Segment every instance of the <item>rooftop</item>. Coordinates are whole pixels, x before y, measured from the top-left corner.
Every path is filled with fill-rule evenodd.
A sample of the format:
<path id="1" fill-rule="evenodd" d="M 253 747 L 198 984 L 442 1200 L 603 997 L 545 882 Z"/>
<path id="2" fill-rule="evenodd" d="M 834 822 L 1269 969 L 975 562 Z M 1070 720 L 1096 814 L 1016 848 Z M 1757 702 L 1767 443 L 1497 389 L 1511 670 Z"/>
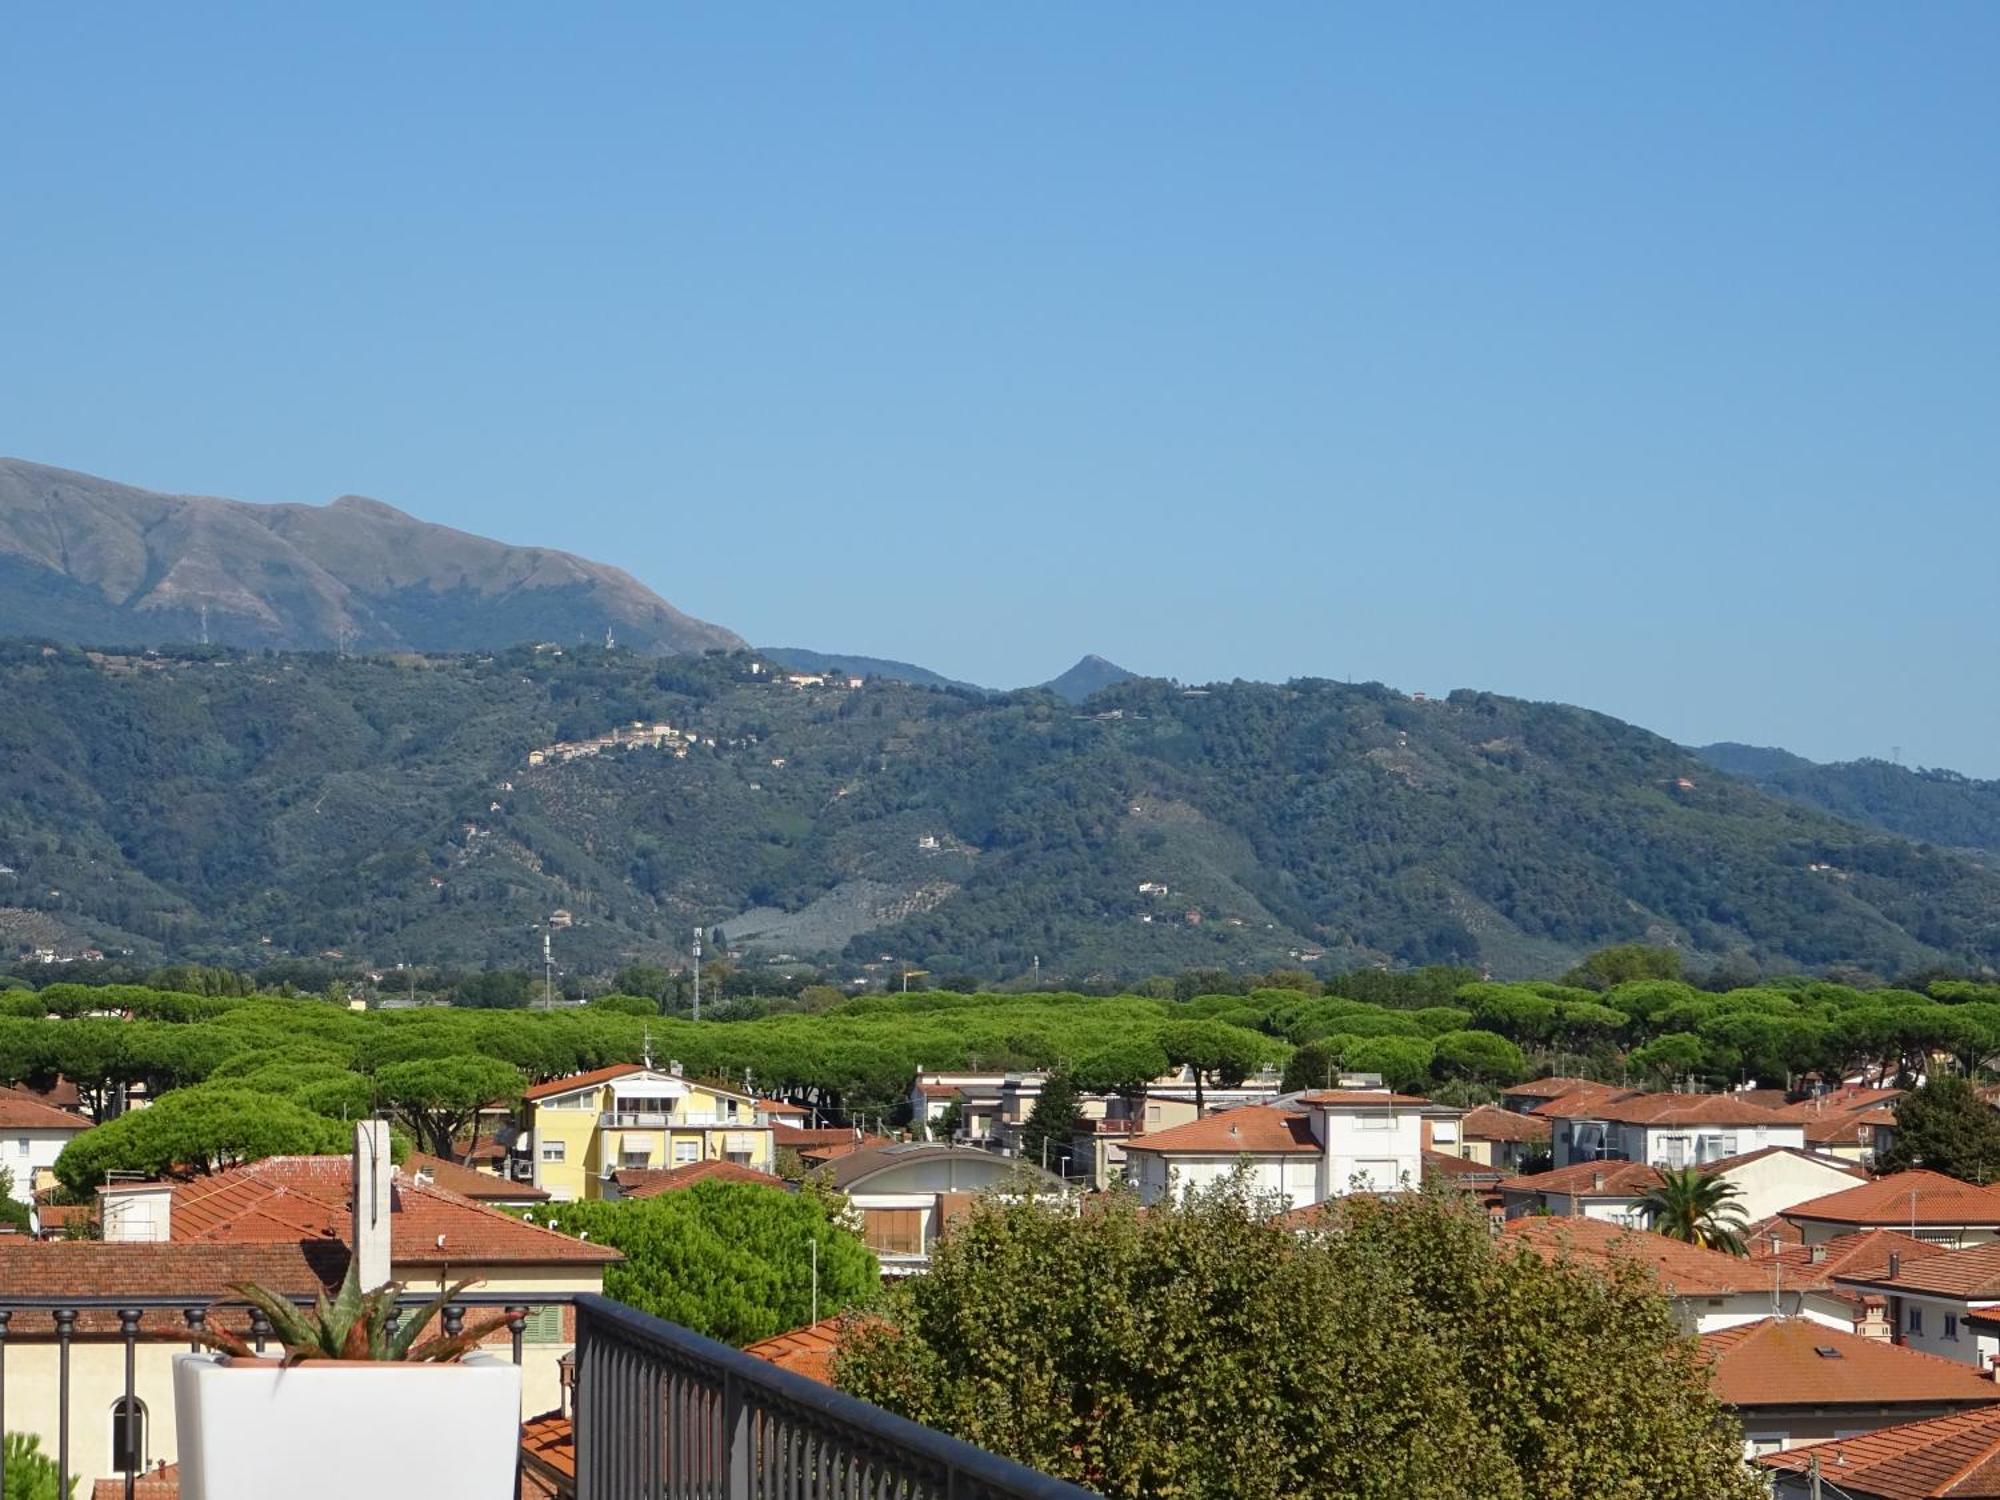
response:
<path id="1" fill-rule="evenodd" d="M 1323 1148 L 1312 1134 L 1309 1116 L 1283 1106 L 1265 1105 L 1234 1108 L 1161 1131 L 1148 1132 L 1127 1141 L 1126 1151 L 1193 1155 L 1278 1154 L 1319 1155 Z"/>
<path id="2" fill-rule="evenodd" d="M 709 1159 L 669 1169 L 633 1169 L 616 1171 L 612 1175 L 623 1198 L 645 1198 L 690 1187 L 702 1181 L 719 1181 L 788 1189 L 790 1184 L 773 1174 L 724 1160 Z"/>
<path id="3" fill-rule="evenodd" d="M 1480 1105 L 1467 1112 L 1461 1122 L 1461 1133 L 1465 1138 L 1543 1144 L 1549 1142 L 1553 1130 L 1546 1119 L 1489 1105 Z"/>
<path id="4" fill-rule="evenodd" d="M 1896 1227 L 1914 1224 L 1936 1226 L 2000 1226 L 2000 1188 L 1979 1186 L 1929 1170 L 1917 1169 L 1892 1174 L 1784 1209 L 1783 1218 Z"/>
<path id="5" fill-rule="evenodd" d="M 1608 1160 L 1576 1163 L 1546 1172 L 1508 1177 L 1499 1184 L 1503 1191 L 1521 1193 L 1552 1193 L 1560 1196 L 1629 1198 L 1638 1197 L 1660 1184 L 1660 1174 L 1653 1168 L 1642 1163 Z"/>
<path id="6" fill-rule="evenodd" d="M 1735 1407 L 1965 1403 L 1972 1406 L 2000 1403 L 2000 1386 L 1968 1364 L 1840 1330 L 1807 1319 L 1772 1317 L 1707 1334 L 1699 1340 L 1703 1352 L 1712 1362 L 1711 1388 L 1720 1401 Z"/>
<path id="7" fill-rule="evenodd" d="M 1852 1438 L 1838 1439 L 1757 1458 L 1756 1464 L 1775 1473 L 1806 1473 L 1814 1463 L 1839 1486 L 1837 1492 L 1861 1500 L 1986 1500 L 2000 1496 L 2000 1408 L 1989 1406 L 1881 1429 Z"/>
<path id="8" fill-rule="evenodd" d="M 1537 1108 L 1536 1113 L 1546 1118 L 1583 1118 L 1638 1125 L 1703 1124 L 1722 1126 L 1770 1126 L 1791 1123 L 1771 1108 L 1723 1094 L 1656 1093 L 1594 1086 L 1569 1093 Z"/>
<path id="9" fill-rule="evenodd" d="M 1566 1259 L 1582 1267 L 1607 1267 L 1618 1261 L 1634 1262 L 1652 1270 L 1667 1293 L 1685 1296 L 1713 1296 L 1744 1292 L 1773 1292 L 1772 1260 L 1740 1258 L 1691 1245 L 1650 1231 L 1629 1229 L 1601 1220 L 1570 1216 L 1547 1217 L 1529 1216 L 1506 1221 L 1504 1237 L 1549 1259 Z M 1800 1289 L 1787 1277 L 1782 1284 L 1790 1290 Z"/>
<path id="10" fill-rule="evenodd" d="M 1579 1077 L 1558 1075 L 1529 1081 L 1501 1089 L 1502 1096 L 1547 1099 L 1555 1099 L 1584 1088 L 1601 1088 L 1606 1086 Z"/>
<path id="11" fill-rule="evenodd" d="M 515 1204 L 546 1201 L 550 1195 L 530 1183 L 518 1182 L 424 1153 L 412 1152 L 405 1162 L 406 1171 L 427 1175 L 436 1185 L 476 1202 L 494 1202 Z"/>
<path id="12" fill-rule="evenodd" d="M 2000 1300 L 2000 1240 L 1961 1249 L 1947 1249 L 1913 1260 L 1899 1257 L 1898 1272 L 1891 1276 L 1885 1260 L 1881 1264 L 1855 1267 L 1842 1273 L 1843 1282 L 1908 1292 L 1929 1292 L 1971 1300 Z"/>
<path id="13" fill-rule="evenodd" d="M 843 1324 L 841 1318 L 829 1318 L 744 1346 L 744 1353 L 824 1384 L 832 1385 L 833 1365 Z M 2000 1388 L 1996 1388 L 1996 1398 L 2000 1398 Z"/>
<path id="14" fill-rule="evenodd" d="M 1425 1097 L 1401 1094 L 1379 1089 L 1342 1089 L 1308 1091 L 1299 1096 L 1299 1102 L 1309 1106 L 1327 1109 L 1418 1109 L 1432 1112 L 1458 1114 L 1463 1112 L 1453 1106 L 1438 1104 Z"/>
<path id="15" fill-rule="evenodd" d="M 90 1129 L 93 1123 L 83 1116 L 52 1105 L 36 1094 L 23 1089 L 0 1086 L 0 1129 L 15 1130 L 64 1130 L 78 1132 Z"/>
<path id="16" fill-rule="evenodd" d="M 1903 1265 L 1950 1253 L 1944 1246 L 1920 1240 L 1898 1231 L 1874 1228 L 1847 1233 L 1812 1246 L 1795 1244 L 1761 1258 L 1763 1264 L 1781 1263 L 1788 1268 L 1788 1281 L 1795 1275 L 1802 1290 L 1815 1282 L 1830 1286 L 1834 1278 L 1875 1278 L 1886 1272 L 1889 1256 L 1894 1253 Z"/>

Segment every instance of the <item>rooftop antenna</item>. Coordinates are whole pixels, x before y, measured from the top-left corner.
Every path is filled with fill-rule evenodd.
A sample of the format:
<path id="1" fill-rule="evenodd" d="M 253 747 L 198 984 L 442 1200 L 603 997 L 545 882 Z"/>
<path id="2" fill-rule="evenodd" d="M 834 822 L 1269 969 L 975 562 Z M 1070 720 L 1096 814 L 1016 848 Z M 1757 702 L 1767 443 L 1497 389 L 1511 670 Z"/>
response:
<path id="1" fill-rule="evenodd" d="M 609 625 L 607 625 L 604 642 L 605 650 L 608 652 L 614 649 L 615 645 L 615 640 L 612 629 Z"/>
<path id="2" fill-rule="evenodd" d="M 653 1067 L 650 1031 L 650 1025 L 648 1024 L 644 1027 L 642 1042 L 642 1062 L 646 1070 L 651 1071 Z"/>
<path id="3" fill-rule="evenodd" d="M 200 606 L 200 644 L 205 647 L 210 645 L 209 620 L 209 605 L 204 601 Z"/>
<path id="4" fill-rule="evenodd" d="M 701 929 L 698 925 L 694 930 L 692 950 L 693 964 L 693 1007 L 692 1018 L 699 1022 L 701 1001 Z"/>
<path id="5" fill-rule="evenodd" d="M 542 934 L 543 940 L 545 973 L 544 1010 L 552 1009 L 552 958 L 551 935 L 546 929 Z"/>

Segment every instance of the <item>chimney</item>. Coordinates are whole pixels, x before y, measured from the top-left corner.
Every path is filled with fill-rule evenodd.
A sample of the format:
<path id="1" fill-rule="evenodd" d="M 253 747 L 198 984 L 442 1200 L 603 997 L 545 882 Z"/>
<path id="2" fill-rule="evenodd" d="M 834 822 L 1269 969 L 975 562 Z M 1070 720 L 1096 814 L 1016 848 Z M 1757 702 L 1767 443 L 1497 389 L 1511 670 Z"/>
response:
<path id="1" fill-rule="evenodd" d="M 1592 1191 L 1602 1192 L 1606 1185 L 1606 1174 L 1601 1171 L 1597 1171 L 1592 1174 Z"/>
<path id="2" fill-rule="evenodd" d="M 1826 1247 L 1824 1243 L 1812 1245 L 1809 1249 L 1809 1263 L 1817 1265 L 1823 1263 L 1826 1258 Z"/>
<path id="3" fill-rule="evenodd" d="M 391 1191 L 393 1175 L 387 1122 L 376 1119 L 356 1121 L 351 1183 L 353 1212 L 351 1250 L 359 1269 L 359 1280 L 363 1290 L 373 1290 L 391 1281 Z"/>
<path id="4" fill-rule="evenodd" d="M 115 1179 L 98 1188 L 98 1220 L 102 1240 L 114 1243 L 150 1243 L 165 1242 L 171 1239 L 172 1187 L 167 1184 L 155 1182 L 120 1182 Z"/>
<path id="5" fill-rule="evenodd" d="M 1896 1279 L 1900 1273 L 1900 1253 L 1891 1251 L 1888 1258 L 1887 1277 L 1892 1280 Z"/>

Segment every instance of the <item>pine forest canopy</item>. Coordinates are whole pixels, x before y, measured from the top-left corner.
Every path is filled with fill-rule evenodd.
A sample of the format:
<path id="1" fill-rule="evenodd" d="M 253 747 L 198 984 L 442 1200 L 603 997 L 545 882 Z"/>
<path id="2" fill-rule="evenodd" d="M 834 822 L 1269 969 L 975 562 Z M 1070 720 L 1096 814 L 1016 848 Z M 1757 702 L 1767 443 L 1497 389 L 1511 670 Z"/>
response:
<path id="1" fill-rule="evenodd" d="M 1553 973 L 1607 942 L 1671 943 L 1695 969 L 1725 962 L 1750 975 L 1845 965 L 1879 974 L 2000 963 L 2000 874 L 1976 858 L 1844 822 L 1716 771 L 1662 738 L 1588 711 L 1465 692 L 1425 703 L 1377 685 L 1115 682 L 1078 708 L 1043 690 L 996 695 L 871 680 L 861 689 L 795 686 L 745 652 L 658 658 L 594 646 L 457 656 L 101 652 L 14 642 L 0 658 L 0 952 L 46 948 L 250 966 L 318 957 L 380 969 L 422 962 L 539 970 L 544 930 L 567 972 L 608 974 L 629 963 L 678 964 L 693 926 L 719 930 L 747 962 L 814 963 L 845 975 L 882 960 L 941 974 L 1092 981 L 1208 966 L 1244 972 L 1304 961 L 1323 972 L 1452 961 L 1505 977 Z M 637 725 L 641 745 L 604 743 Z"/>

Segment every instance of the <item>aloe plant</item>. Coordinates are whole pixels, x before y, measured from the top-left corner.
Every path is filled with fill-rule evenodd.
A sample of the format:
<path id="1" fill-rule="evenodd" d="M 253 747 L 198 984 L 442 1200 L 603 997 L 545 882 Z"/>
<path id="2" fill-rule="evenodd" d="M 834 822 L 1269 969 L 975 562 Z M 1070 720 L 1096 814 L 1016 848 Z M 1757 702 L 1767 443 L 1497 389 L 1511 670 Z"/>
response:
<path id="1" fill-rule="evenodd" d="M 418 1313 L 391 1331 L 390 1324 L 403 1284 L 392 1281 L 365 1293 L 360 1285 L 356 1261 L 351 1260 L 339 1294 L 330 1301 L 322 1290 L 311 1312 L 302 1311 L 288 1299 L 253 1283 L 233 1283 L 230 1289 L 264 1313 L 289 1365 L 318 1360 L 435 1363 L 454 1362 L 477 1346 L 484 1337 L 510 1322 L 505 1312 L 467 1325 L 455 1334 L 441 1334 L 419 1343 L 423 1330 L 452 1301 L 475 1283 L 469 1279 L 449 1286 Z M 234 1357 L 259 1357 L 250 1341 L 211 1323 L 200 1336 L 204 1343 Z"/>

